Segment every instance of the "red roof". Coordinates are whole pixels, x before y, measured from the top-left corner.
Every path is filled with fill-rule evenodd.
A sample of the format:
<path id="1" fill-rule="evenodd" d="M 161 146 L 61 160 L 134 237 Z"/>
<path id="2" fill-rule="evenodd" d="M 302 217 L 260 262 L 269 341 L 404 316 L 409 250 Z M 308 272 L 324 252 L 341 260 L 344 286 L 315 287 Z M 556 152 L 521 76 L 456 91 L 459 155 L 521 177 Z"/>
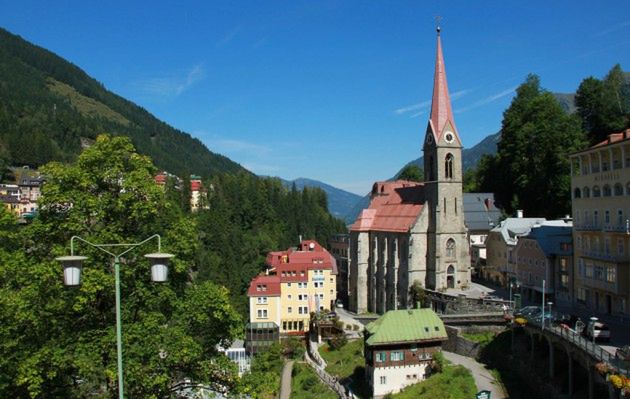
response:
<path id="1" fill-rule="evenodd" d="M 450 123 L 453 132 L 457 138 L 458 142 L 461 143 L 455 124 L 451 105 L 443 56 L 439 28 L 438 28 L 436 60 L 434 78 L 434 84 L 430 119 L 429 124 L 435 137 L 435 141 L 438 142 L 445 130 L 447 123 Z"/>
<path id="2" fill-rule="evenodd" d="M 157 175 L 156 175 L 154 179 L 157 184 L 162 185 L 166 184 L 167 176 L 167 174 L 163 172 Z"/>
<path id="3" fill-rule="evenodd" d="M 355 222 L 350 229 L 353 231 L 378 231 L 405 232 L 409 231 L 416 221 L 421 212 L 425 202 L 424 193 L 424 184 L 422 183 L 400 180 L 390 182 L 378 182 L 373 185 L 372 196 L 369 208 L 363 210 Z"/>
<path id="4" fill-rule="evenodd" d="M 607 139 L 599 143 L 595 144 L 592 148 L 604 146 L 625 140 L 629 138 L 630 138 L 630 129 L 626 129 L 626 130 L 618 133 L 614 133 L 607 136 Z"/>
<path id="5" fill-rule="evenodd" d="M 275 275 L 257 275 L 251 282 L 248 291 L 248 296 L 252 297 L 265 296 L 280 296 L 281 291 L 280 288 L 280 277 Z"/>
<path id="6" fill-rule="evenodd" d="M 191 183 L 191 191 L 200 191 L 202 186 L 202 182 L 199 180 L 191 180 L 190 185 Z"/>
<path id="7" fill-rule="evenodd" d="M 275 251 L 269 252 L 266 258 L 266 262 L 271 268 L 272 272 L 281 277 L 281 282 L 290 282 L 307 281 L 308 276 L 306 271 L 315 269 L 322 270 L 332 270 L 332 274 L 337 274 L 337 266 L 334 257 L 324 248 L 317 242 L 313 240 L 303 240 L 299 245 L 297 250 L 291 249 L 284 251 Z M 304 277 L 300 274 L 304 271 Z"/>

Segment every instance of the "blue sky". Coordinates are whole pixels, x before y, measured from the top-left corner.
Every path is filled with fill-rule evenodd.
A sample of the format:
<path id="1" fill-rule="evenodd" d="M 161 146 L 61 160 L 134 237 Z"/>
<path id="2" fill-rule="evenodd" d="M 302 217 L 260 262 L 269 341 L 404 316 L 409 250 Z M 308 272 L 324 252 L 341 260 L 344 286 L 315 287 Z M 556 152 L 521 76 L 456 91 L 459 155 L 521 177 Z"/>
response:
<path id="1" fill-rule="evenodd" d="M 160 119 L 202 140 L 211 150 L 226 155 L 256 173 L 290 178 L 310 177 L 359 194 L 368 192 L 373 181 L 391 178 L 406 162 L 421 156 L 421 142 L 428 121 L 435 53 L 435 17 L 440 14 L 446 68 L 458 130 L 467 148 L 500 129 L 502 114 L 528 72 L 540 75 L 543 87 L 556 92 L 573 92 L 587 75 L 601 77 L 617 62 L 630 71 L 630 2 L 626 1 L 354 1 L 228 1 L 172 2 L 0 1 L 0 26 L 72 61 L 111 90 L 143 106 Z"/>

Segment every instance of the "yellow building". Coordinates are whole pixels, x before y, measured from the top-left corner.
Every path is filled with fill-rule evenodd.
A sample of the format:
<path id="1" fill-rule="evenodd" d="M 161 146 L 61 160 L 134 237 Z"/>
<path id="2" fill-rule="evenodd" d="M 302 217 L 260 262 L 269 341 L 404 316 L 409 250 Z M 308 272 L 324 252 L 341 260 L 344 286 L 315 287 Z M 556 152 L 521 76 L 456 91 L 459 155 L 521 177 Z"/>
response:
<path id="1" fill-rule="evenodd" d="M 571 155 L 571 174 L 572 210 L 574 226 L 574 256 L 575 296 L 577 303 L 597 312 L 612 314 L 627 314 L 630 297 L 630 221 L 630 129 L 609 136 L 606 140 L 588 149 Z"/>
<path id="2" fill-rule="evenodd" d="M 317 242 L 310 240 L 301 241 L 299 248 L 269 253 L 266 262 L 270 268 L 267 275 L 256 276 L 251 282 L 248 292 L 250 308 L 250 323 L 272 322 L 276 324 L 281 334 L 300 334 L 309 330 L 310 312 L 327 311 L 333 308 L 337 296 L 336 285 L 337 269 L 334 257 Z"/>

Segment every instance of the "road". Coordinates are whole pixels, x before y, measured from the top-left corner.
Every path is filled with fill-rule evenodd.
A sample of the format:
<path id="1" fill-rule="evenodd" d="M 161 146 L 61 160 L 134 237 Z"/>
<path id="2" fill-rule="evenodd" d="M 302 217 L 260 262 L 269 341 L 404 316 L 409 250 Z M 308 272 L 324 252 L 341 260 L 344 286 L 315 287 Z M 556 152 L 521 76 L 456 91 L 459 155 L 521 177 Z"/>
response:
<path id="1" fill-rule="evenodd" d="M 292 375 L 293 361 L 289 361 L 284 364 L 281 380 L 280 395 L 280 399 L 290 399 L 291 393 L 291 383 Z"/>

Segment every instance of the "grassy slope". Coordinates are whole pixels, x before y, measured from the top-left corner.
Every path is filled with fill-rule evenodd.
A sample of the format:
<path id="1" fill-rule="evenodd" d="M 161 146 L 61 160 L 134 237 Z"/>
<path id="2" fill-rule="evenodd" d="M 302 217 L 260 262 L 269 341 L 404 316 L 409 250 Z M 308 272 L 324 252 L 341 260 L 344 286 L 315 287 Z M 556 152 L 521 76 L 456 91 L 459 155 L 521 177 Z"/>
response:
<path id="1" fill-rule="evenodd" d="M 295 399 L 332 399 L 337 398 L 337 395 L 319 380 L 319 378 L 310 367 L 302 363 L 294 363 L 292 377 L 292 381 L 291 385 L 292 389 L 290 398 Z"/>

